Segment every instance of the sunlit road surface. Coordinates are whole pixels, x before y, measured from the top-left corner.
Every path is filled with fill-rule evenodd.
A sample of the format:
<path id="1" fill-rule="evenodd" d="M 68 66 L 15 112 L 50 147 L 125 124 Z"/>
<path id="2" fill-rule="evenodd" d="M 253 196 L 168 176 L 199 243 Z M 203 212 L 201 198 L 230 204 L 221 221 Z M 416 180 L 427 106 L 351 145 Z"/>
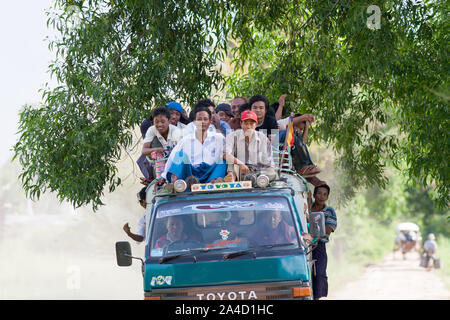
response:
<path id="1" fill-rule="evenodd" d="M 385 261 L 379 264 L 368 266 L 363 275 L 334 292 L 329 292 L 327 300 L 450 300 L 450 291 L 446 290 L 442 279 L 436 274 L 436 270 L 427 271 L 426 269 L 419 266 L 419 255 L 415 252 L 407 254 L 406 260 L 403 260 L 401 253 L 397 252 L 394 257 L 392 254 L 386 257 Z"/>

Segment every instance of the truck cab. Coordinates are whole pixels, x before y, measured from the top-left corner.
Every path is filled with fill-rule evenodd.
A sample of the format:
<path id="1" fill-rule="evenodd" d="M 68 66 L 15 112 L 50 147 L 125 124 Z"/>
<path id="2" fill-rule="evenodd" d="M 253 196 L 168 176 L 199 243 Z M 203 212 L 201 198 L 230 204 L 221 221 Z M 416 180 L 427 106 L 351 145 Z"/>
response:
<path id="1" fill-rule="evenodd" d="M 145 257 L 141 259 L 142 265 L 144 298 L 150 300 L 182 299 L 189 300 L 313 299 L 311 285 L 311 261 L 310 248 L 301 235 L 308 232 L 306 216 L 308 184 L 303 178 L 294 172 L 283 172 L 278 180 L 254 186 L 250 181 L 227 183 L 223 182 L 193 185 L 189 192 L 179 190 L 171 194 L 160 195 L 147 191 L 147 204 L 146 219 Z M 129 243 L 119 241 L 116 245 L 117 262 L 121 266 L 131 265 L 132 256 Z"/>

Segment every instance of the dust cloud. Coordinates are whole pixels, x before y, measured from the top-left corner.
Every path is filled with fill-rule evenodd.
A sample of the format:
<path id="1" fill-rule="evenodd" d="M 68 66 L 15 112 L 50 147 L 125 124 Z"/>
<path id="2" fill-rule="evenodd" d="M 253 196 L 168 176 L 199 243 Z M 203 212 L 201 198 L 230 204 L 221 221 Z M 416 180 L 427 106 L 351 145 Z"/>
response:
<path id="1" fill-rule="evenodd" d="M 144 212 L 135 195 L 142 187 L 134 169 L 132 174 L 126 179 L 124 185 L 116 189 L 115 193 L 105 195 L 104 206 L 97 213 L 86 207 L 74 210 L 72 206 L 59 202 L 54 195 L 44 195 L 37 203 L 26 199 L 23 191 L 12 183 L 7 184 L 7 188 L 0 189 L 0 244 L 0 299 L 143 299 L 143 282 L 140 261 L 134 259 L 131 267 L 117 267 L 115 252 L 115 241 L 130 241 L 134 256 L 144 257 L 145 245 L 136 243 L 125 234 L 122 228 L 125 222 L 129 222 L 132 232 L 137 232 L 137 222 Z M 16 169 L 7 165 L 2 168 L 1 173 Z M 128 159 L 125 167 L 131 167 Z M 10 188 L 18 189 L 11 193 Z M 127 169 L 128 174 L 133 169 Z"/>

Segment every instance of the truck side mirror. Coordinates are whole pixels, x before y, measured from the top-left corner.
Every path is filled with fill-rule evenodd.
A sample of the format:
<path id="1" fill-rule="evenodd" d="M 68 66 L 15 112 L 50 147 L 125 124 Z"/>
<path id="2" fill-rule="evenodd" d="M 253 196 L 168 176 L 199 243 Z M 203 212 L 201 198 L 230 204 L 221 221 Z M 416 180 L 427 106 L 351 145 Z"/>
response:
<path id="1" fill-rule="evenodd" d="M 314 238 L 320 239 L 326 237 L 325 220 L 324 213 L 322 212 L 311 212 L 309 216 L 309 221 L 310 233 L 313 238 Z"/>
<path id="2" fill-rule="evenodd" d="M 118 266 L 130 266 L 132 263 L 132 256 L 130 243 L 126 241 L 122 241 L 120 242 L 116 242 L 116 254 L 117 262 Z"/>

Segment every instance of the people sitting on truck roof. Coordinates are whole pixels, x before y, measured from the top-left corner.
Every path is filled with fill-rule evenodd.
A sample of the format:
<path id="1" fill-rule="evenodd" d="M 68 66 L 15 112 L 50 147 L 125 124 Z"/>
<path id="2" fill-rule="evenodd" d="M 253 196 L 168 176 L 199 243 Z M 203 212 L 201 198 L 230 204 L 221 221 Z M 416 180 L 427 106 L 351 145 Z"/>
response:
<path id="1" fill-rule="evenodd" d="M 261 131 L 269 137 L 270 140 L 271 136 L 278 127 L 276 119 L 273 110 L 269 108 L 269 102 L 266 96 L 257 94 L 251 97 L 249 102 L 251 110 L 257 115 L 258 122 L 256 129 L 257 131 Z"/>
<path id="2" fill-rule="evenodd" d="M 248 103 L 248 97 L 238 96 L 234 98 L 233 99 L 231 103 L 231 111 L 233 115 L 233 118 L 227 123 L 231 126 L 229 127 L 233 130 L 236 130 L 241 128 L 240 121 L 240 112 L 241 114 L 240 107 L 242 105 Z"/>
<path id="3" fill-rule="evenodd" d="M 293 227 L 291 227 L 284 221 L 280 210 L 272 210 L 274 211 L 260 212 L 258 218 L 258 227 L 255 233 L 251 237 L 249 242 L 253 245 L 269 245 L 290 243 L 296 242 L 295 237 L 295 232 Z"/>
<path id="4" fill-rule="evenodd" d="M 210 182 L 218 178 L 223 178 L 226 173 L 226 164 L 223 160 L 223 155 L 225 143 L 225 138 L 222 134 L 209 130 L 212 115 L 209 108 L 202 106 L 194 108 L 195 120 L 195 131 L 181 139 L 171 153 L 167 161 L 165 169 L 162 175 L 168 182 L 174 182 L 178 179 L 186 180 L 186 178 L 194 176 L 202 183 Z"/>
<path id="5" fill-rule="evenodd" d="M 189 122 L 184 109 L 182 107 L 180 103 L 173 101 L 168 103 L 167 102 L 166 106 L 170 111 L 170 123 L 180 129 L 184 129 L 185 127 Z"/>
<path id="6" fill-rule="evenodd" d="M 307 141 L 308 132 L 311 122 L 309 121 L 314 119 L 309 115 L 296 114 L 293 121 L 294 137 L 294 143 L 290 150 L 292 161 L 293 169 L 302 176 L 309 182 L 315 186 L 326 184 L 326 182 L 319 179 L 316 175 L 322 171 L 312 162 L 306 143 Z M 287 130 L 280 130 L 279 140 L 280 138 L 280 148 L 283 148 L 286 141 L 286 136 Z"/>
<path id="7" fill-rule="evenodd" d="M 140 219 L 138 223 L 139 226 L 138 231 L 136 234 L 132 233 L 128 221 L 123 227 L 123 229 L 128 236 L 132 239 L 138 242 L 142 242 L 143 241 L 145 237 L 146 215 L 144 214 Z M 146 187 L 145 187 L 141 189 L 137 195 L 138 196 L 138 200 L 141 206 L 142 206 L 145 210 L 147 205 L 146 200 Z"/>
<path id="8" fill-rule="evenodd" d="M 146 156 L 153 161 L 160 160 L 164 158 L 167 158 L 171 151 L 181 138 L 181 130 L 169 123 L 170 117 L 170 110 L 166 107 L 157 107 L 152 113 L 154 125 L 147 130 L 141 154 Z M 154 164 L 155 172 L 155 178 L 159 179 L 164 169 L 164 162 L 156 164 Z"/>
<path id="9" fill-rule="evenodd" d="M 287 94 L 284 94 L 279 97 L 279 101 L 270 106 L 275 110 L 275 115 L 279 129 L 280 130 L 286 130 L 289 123 L 290 116 L 284 116 L 286 109 L 284 108 L 285 104 L 285 99 L 287 96 Z M 296 113 L 293 120 L 294 127 L 299 127 L 303 123 L 307 121 L 311 124 L 314 120 L 314 116 L 311 114 L 300 114 Z"/>
<path id="10" fill-rule="evenodd" d="M 311 212 L 324 212 L 326 233 L 326 239 L 320 239 L 317 243 L 317 247 L 312 251 L 312 256 L 316 261 L 315 265 L 316 271 L 312 279 L 312 284 L 315 299 L 319 299 L 322 297 L 326 297 L 328 292 L 328 284 L 326 271 L 327 267 L 327 259 L 326 244 L 329 240 L 329 235 L 336 230 L 337 224 L 337 219 L 335 211 L 332 207 L 327 206 L 326 202 L 327 202 L 331 188 L 325 184 L 324 185 L 316 186 L 313 193 L 314 199 L 311 208 Z"/>
<path id="11" fill-rule="evenodd" d="M 274 169 L 274 164 L 272 146 L 266 135 L 259 131 L 255 131 L 257 124 L 257 116 L 252 110 L 246 110 L 241 115 L 241 125 L 242 129 L 235 130 L 226 137 L 226 147 L 224 157 L 228 164 L 227 175 L 224 180 L 228 182 L 236 181 L 240 181 L 245 174 L 249 173 L 264 174 L 268 176 L 270 181 L 276 179 L 277 175 Z"/>
<path id="12" fill-rule="evenodd" d="M 152 163 L 148 161 L 147 157 L 141 154 L 137 161 L 136 162 L 141 171 L 142 175 L 144 176 L 140 178 L 140 183 L 145 185 L 147 186 L 148 185 L 154 180 L 153 169 Z M 148 128 L 152 126 L 152 122 L 153 120 L 151 115 L 149 118 L 143 120 L 143 121 L 140 126 L 141 136 L 142 134 L 142 139 L 145 139 L 145 135 L 148 129 Z"/>
<path id="13" fill-rule="evenodd" d="M 199 101 L 198 101 L 191 112 L 192 118 L 191 117 L 192 122 L 189 123 L 183 130 L 183 136 L 194 133 L 195 129 L 195 123 L 194 125 L 195 115 L 195 109 L 202 107 L 205 107 L 209 109 L 211 114 L 211 123 L 207 130 L 220 133 L 225 136 L 231 129 L 229 125 L 225 121 L 221 121 L 219 117 L 215 112 L 215 105 L 213 101 L 209 99 L 204 99 Z"/>
<path id="14" fill-rule="evenodd" d="M 215 111 L 221 121 L 223 121 L 227 123 L 234 117 L 233 113 L 231 111 L 231 107 L 229 104 L 225 103 L 221 103 L 216 107 Z"/>

